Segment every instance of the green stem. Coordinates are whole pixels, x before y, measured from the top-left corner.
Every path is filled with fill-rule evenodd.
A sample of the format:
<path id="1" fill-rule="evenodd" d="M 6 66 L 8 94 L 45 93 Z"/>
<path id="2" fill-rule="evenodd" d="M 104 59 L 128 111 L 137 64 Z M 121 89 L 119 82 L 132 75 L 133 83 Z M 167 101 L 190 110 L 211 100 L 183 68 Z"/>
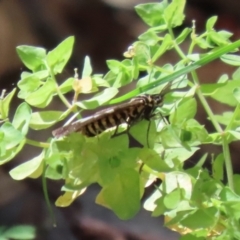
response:
<path id="1" fill-rule="evenodd" d="M 230 189 L 234 191 L 233 175 L 233 171 L 231 157 L 229 149 L 229 145 L 227 141 L 227 137 L 226 134 L 223 134 L 222 137 L 222 145 L 224 157 L 226 169 L 227 178 L 229 187 L 230 187 Z"/>
<path id="2" fill-rule="evenodd" d="M 200 101 L 204 108 L 211 121 L 217 132 L 222 133 L 223 131 L 221 127 L 217 121 L 216 122 L 215 115 L 213 113 L 206 100 L 199 88 L 198 87 L 196 92 Z M 194 83 L 198 85 L 199 87 L 199 83 L 197 75 L 195 71 L 192 71 L 192 76 Z"/>
<path id="3" fill-rule="evenodd" d="M 237 41 L 229 45 L 222 47 L 219 49 L 208 54 L 201 58 L 197 61 L 191 64 L 186 67 L 173 72 L 173 73 L 163 77 L 161 77 L 157 80 L 146 85 L 133 90 L 124 95 L 117 98 L 111 100 L 108 104 L 115 104 L 120 102 L 125 101 L 137 95 L 152 89 L 158 86 L 171 81 L 181 76 L 197 69 L 218 58 L 222 55 L 234 50 L 235 49 L 239 47 L 240 47 L 240 40 Z"/>
<path id="4" fill-rule="evenodd" d="M 44 164 L 42 178 L 42 182 L 44 195 L 48 208 L 48 209 L 50 213 L 51 219 L 52 217 L 53 226 L 56 227 L 56 221 L 55 216 L 52 209 L 48 193 L 47 188 L 46 174 L 46 167 L 47 169 L 45 162 Z"/>
<path id="5" fill-rule="evenodd" d="M 173 34 L 172 28 L 168 28 L 169 33 L 171 36 L 173 40 L 174 47 L 176 51 L 183 60 L 186 60 L 187 59 L 184 53 L 178 45 L 175 40 L 174 32 Z"/>
<path id="6" fill-rule="evenodd" d="M 230 188 L 234 191 L 233 177 L 233 173 L 231 157 L 229 149 L 229 144 L 228 146 L 227 138 L 226 134 L 224 134 L 223 130 L 219 124 L 216 120 L 214 115 L 205 98 L 200 90 L 198 88 L 197 93 L 197 94 L 201 102 L 211 121 L 217 132 L 222 134 L 222 145 L 224 158 L 227 176 L 228 183 Z M 195 71 L 193 71 L 192 74 L 193 79 L 196 85 L 197 83 L 198 85 L 198 79 L 197 75 Z"/>
<path id="7" fill-rule="evenodd" d="M 51 77 L 54 81 L 56 85 L 56 91 L 59 97 L 65 105 L 67 108 L 72 108 L 72 106 L 61 92 L 59 89 L 59 87 L 56 80 L 55 76 L 52 69 L 46 64 L 50 73 Z"/>
<path id="8" fill-rule="evenodd" d="M 186 56 L 182 51 L 181 49 L 175 41 L 174 40 L 174 45 L 175 49 L 180 56 L 185 62 L 186 60 L 189 61 L 189 60 Z"/>
<path id="9" fill-rule="evenodd" d="M 233 174 L 232 163 L 229 148 L 229 146 L 227 142 L 226 136 L 223 136 L 223 150 L 225 162 L 226 170 L 229 186 L 234 192 Z M 225 131 L 231 130 L 233 127 L 235 121 L 240 115 L 240 105 L 239 103 L 236 107 L 232 117 L 231 120 L 227 126 Z"/>
<path id="10" fill-rule="evenodd" d="M 6 89 L 3 89 L 0 97 L 0 107 L 1 119 L 6 119 L 7 117 L 5 114 L 4 107 L 3 106 L 3 102 L 6 91 Z"/>
<path id="11" fill-rule="evenodd" d="M 240 104 L 238 104 L 235 109 L 232 117 L 231 118 L 231 119 L 225 130 L 225 131 L 230 130 L 231 130 L 233 126 L 236 119 L 239 118 L 240 114 Z"/>
<path id="12" fill-rule="evenodd" d="M 26 138 L 26 143 L 33 146 L 43 148 L 49 148 L 50 144 L 45 142 L 40 142 L 36 141 Z"/>

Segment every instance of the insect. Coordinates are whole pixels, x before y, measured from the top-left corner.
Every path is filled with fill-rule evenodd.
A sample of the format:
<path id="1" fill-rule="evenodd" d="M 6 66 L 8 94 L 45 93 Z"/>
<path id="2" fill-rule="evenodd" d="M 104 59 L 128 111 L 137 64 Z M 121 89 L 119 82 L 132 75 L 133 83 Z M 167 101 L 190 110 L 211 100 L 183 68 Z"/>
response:
<path id="1" fill-rule="evenodd" d="M 62 127 L 57 129 L 53 131 L 53 135 L 58 138 L 69 134 L 73 132 L 80 132 L 84 135 L 89 137 L 93 137 L 112 127 L 116 127 L 115 133 L 113 135 L 117 133 L 118 126 L 124 123 L 126 123 L 129 129 L 132 125 L 144 119 L 149 120 L 153 115 L 153 113 L 157 107 L 161 106 L 163 102 L 163 94 L 156 94 L 152 95 L 147 94 L 139 96 L 133 98 L 128 102 L 124 103 L 111 107 L 102 110 L 97 112 L 91 116 Z"/>

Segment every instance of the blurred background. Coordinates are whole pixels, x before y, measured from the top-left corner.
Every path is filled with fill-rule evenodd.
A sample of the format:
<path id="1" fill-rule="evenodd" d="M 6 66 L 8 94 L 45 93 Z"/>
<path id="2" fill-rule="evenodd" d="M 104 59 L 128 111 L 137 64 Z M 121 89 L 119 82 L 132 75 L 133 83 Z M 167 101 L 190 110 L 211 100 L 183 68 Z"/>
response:
<path id="1" fill-rule="evenodd" d="M 147 0 L 43 0 L 20 1 L 14 0 L 0 0 L 0 88 L 9 91 L 15 86 L 23 70 L 23 66 L 18 58 L 15 50 L 17 45 L 29 45 L 40 46 L 50 50 L 55 47 L 64 39 L 73 34 L 76 38 L 73 55 L 62 77 L 65 78 L 73 75 L 73 69 L 77 67 L 81 71 L 85 54 L 90 56 L 95 73 L 107 73 L 106 59 L 123 59 L 123 54 L 131 43 L 136 40 L 137 36 L 146 30 L 146 26 L 135 13 L 134 6 L 141 3 L 151 2 Z M 31 158 L 38 153 L 38 149 L 26 149 L 14 160 L 0 167 L 0 226 L 11 226 L 17 224 L 29 224 L 37 226 L 37 239 L 42 240 L 68 239 L 73 240 L 83 239 L 90 240 L 162 240 L 166 239 L 171 240 L 178 239 L 179 236 L 163 227 L 163 219 L 151 217 L 149 212 L 142 210 L 134 219 L 127 221 L 121 221 L 110 211 L 93 203 L 99 190 L 98 186 L 91 186 L 85 194 L 78 198 L 69 208 L 61 209 L 53 207 L 57 219 L 58 227 L 54 229 L 43 196 L 41 181 L 28 179 L 20 182 L 12 180 L 8 173 L 14 166 Z M 204 31 L 206 19 L 214 15 L 218 15 L 219 19 L 216 26 L 217 29 L 225 29 L 234 33 L 233 41 L 240 38 L 240 17 L 239 13 L 240 1 L 210 0 L 187 0 L 185 26 L 191 27 L 193 18 L 196 20 L 197 32 Z M 208 81 L 214 81 L 224 73 L 231 73 L 232 69 L 217 61 L 199 71 L 201 79 Z M 60 188 L 62 183 L 58 183 L 49 181 L 49 193 L 52 204 L 61 193 Z M 30 136 L 36 139 L 44 141 L 49 136 L 49 132 L 42 136 Z M 161 59 L 162 63 L 171 61 L 172 55 L 168 54 Z M 234 162 L 235 171 L 239 170 L 239 162 Z M 232 146 L 232 151 L 237 155 L 237 146 Z M 210 128 L 206 122 L 199 117 L 201 123 Z M 220 112 L 223 110 L 213 105 L 215 111 Z M 18 106 L 17 98 L 12 105 Z M 219 150 L 212 149 L 212 153 Z M 197 115 L 201 116 L 201 110 Z"/>

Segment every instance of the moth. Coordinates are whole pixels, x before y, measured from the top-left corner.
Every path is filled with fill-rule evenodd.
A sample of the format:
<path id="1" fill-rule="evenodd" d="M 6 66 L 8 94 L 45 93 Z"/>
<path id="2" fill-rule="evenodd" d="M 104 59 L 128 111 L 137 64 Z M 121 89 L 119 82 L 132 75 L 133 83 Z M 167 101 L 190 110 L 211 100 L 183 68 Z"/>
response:
<path id="1" fill-rule="evenodd" d="M 145 94 L 133 98 L 128 102 L 119 104 L 99 111 L 94 114 L 93 115 L 74 122 L 70 124 L 57 129 L 53 131 L 53 136 L 57 138 L 61 137 L 66 136 L 73 132 L 79 132 L 88 137 L 92 137 L 96 136 L 109 128 L 116 127 L 115 134 L 119 126 L 124 123 L 128 125 L 128 129 L 134 124 L 144 119 L 149 121 L 153 115 L 156 108 L 163 104 L 163 94 L 155 94 L 153 95 Z"/>

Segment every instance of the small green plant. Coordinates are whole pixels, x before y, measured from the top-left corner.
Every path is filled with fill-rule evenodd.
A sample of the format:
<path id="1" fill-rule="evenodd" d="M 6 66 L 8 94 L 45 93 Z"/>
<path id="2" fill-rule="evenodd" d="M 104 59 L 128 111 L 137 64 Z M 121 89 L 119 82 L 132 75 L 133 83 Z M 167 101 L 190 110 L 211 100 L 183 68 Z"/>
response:
<path id="1" fill-rule="evenodd" d="M 174 0 L 170 3 L 165 0 L 159 3 L 149 3 L 136 6 L 137 13 L 149 27 L 125 53 L 123 61 L 107 60 L 109 71 L 105 74 L 93 74 L 89 57 L 85 58 L 84 66 L 80 79 L 76 76 L 68 78 L 60 85 L 55 77 L 62 72 L 72 53 L 75 37 L 69 37 L 48 53 L 44 48 L 28 46 L 17 46 L 17 53 L 29 71 L 22 73 L 18 86 L 18 97 L 23 100 L 16 110 L 13 119 L 9 119 L 9 108 L 16 89 L 1 98 L 0 109 L 2 124 L 0 129 L 1 147 L 0 163 L 3 164 L 11 160 L 21 151 L 25 144 L 40 148 L 40 154 L 15 168 L 9 174 L 18 181 L 28 177 L 35 178 L 42 176 L 45 193 L 47 199 L 46 178 L 55 180 L 64 179 L 66 183 L 62 187 L 63 195 L 56 200 L 56 206 L 67 207 L 93 183 L 99 183 L 101 189 L 96 199 L 97 203 L 110 209 L 121 219 L 130 219 L 139 211 L 145 187 L 161 179 L 161 184 L 156 184 L 156 191 L 144 202 L 144 208 L 152 212 L 153 217 L 165 215 L 165 226 L 182 234 L 181 240 L 193 239 L 240 239 L 239 223 L 240 213 L 240 190 L 236 187 L 240 180 L 240 175 L 233 174 L 229 144 L 240 139 L 240 72 L 238 67 L 231 77 L 223 75 L 214 83 L 201 84 L 196 69 L 218 58 L 228 64 L 240 67 L 240 57 L 234 54 L 240 45 L 240 41 L 231 43 L 230 38 L 232 34 L 224 30 L 220 31 L 213 30 L 218 17 L 211 17 L 206 24 L 206 31 L 198 35 L 194 25 L 190 28 L 184 28 L 176 37 L 172 29 L 183 25 L 185 0 Z M 165 96 L 163 105 L 159 110 L 162 116 L 168 116 L 168 122 L 160 117 L 152 119 L 149 130 L 149 121 L 141 121 L 130 128 L 130 133 L 143 147 L 131 147 L 127 133 L 112 138 L 113 128 L 95 137 L 89 138 L 77 133 L 55 140 L 50 133 L 47 142 L 33 141 L 27 136 L 29 129 L 40 131 L 51 127 L 58 122 L 67 119 L 81 118 L 81 112 L 87 109 L 94 109 L 102 105 L 111 106 L 145 93 L 153 94 L 160 93 L 165 83 L 172 82 L 172 91 Z M 186 170 L 183 164 L 206 143 L 222 147 L 222 153 L 216 156 L 209 152 L 204 153 L 194 166 Z M 195 118 L 200 103 L 206 111 L 208 120 L 213 124 L 214 131 L 210 133 Z M 161 67 L 156 61 L 168 51 L 175 51 L 179 57 L 179 61 L 173 64 L 167 63 Z M 231 110 L 218 115 L 214 113 L 206 99 L 211 98 L 221 103 L 230 106 Z M 118 98 L 114 98 L 118 92 L 119 88 L 133 81 L 136 83 L 136 89 Z M 49 110 L 49 103 L 58 98 L 66 107 L 65 111 Z M 208 156 L 212 158 L 212 169 L 211 173 L 202 167 Z M 79 100 L 82 94 L 91 94 L 91 99 Z M 65 94 L 70 92 L 74 93 L 70 102 L 66 99 Z M 187 50 L 183 51 L 181 47 L 182 42 L 189 43 Z M 227 174 L 226 183 L 223 182 L 224 167 Z M 32 113 L 32 107 L 39 110 Z M 198 104 L 196 98 L 200 99 Z"/>

